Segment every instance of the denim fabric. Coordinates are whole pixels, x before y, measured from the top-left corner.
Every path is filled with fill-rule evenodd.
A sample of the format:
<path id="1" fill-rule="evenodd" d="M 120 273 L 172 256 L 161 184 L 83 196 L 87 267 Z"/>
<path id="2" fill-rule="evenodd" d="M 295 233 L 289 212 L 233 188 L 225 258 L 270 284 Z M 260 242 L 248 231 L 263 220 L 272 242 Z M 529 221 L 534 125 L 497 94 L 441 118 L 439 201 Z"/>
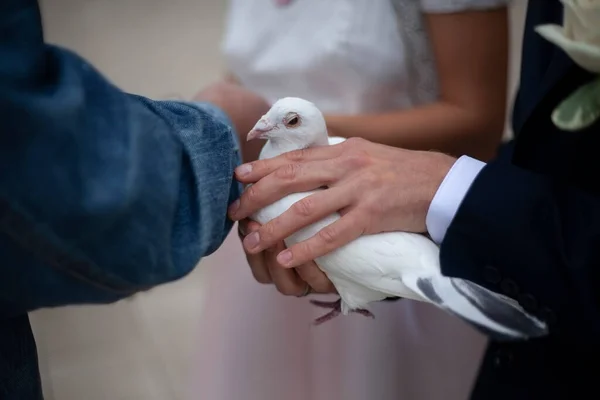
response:
<path id="1" fill-rule="evenodd" d="M 0 400 L 41 399 L 35 345 L 27 317 L 28 311 L 70 304 L 110 303 L 160 284 L 175 280 L 189 273 L 202 257 L 216 250 L 233 225 L 226 217 L 226 206 L 241 194 L 241 186 L 233 180 L 233 170 L 240 162 L 239 146 L 230 121 L 223 112 L 211 105 L 152 100 L 122 92 L 104 78 L 90 65 L 72 52 L 44 43 L 37 0 L 0 0 Z"/>

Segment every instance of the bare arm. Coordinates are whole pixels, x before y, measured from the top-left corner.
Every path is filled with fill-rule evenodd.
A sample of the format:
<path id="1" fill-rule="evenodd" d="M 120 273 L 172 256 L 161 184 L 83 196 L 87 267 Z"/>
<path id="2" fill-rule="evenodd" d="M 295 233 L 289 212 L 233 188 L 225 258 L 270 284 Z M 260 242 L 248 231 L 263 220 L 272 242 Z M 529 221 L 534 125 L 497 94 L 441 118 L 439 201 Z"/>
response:
<path id="1" fill-rule="evenodd" d="M 232 72 L 228 71 L 226 73 L 225 72 L 224 81 L 228 83 L 233 84 L 241 85 L 241 83 L 237 77 Z"/>
<path id="2" fill-rule="evenodd" d="M 378 114 L 343 115 L 326 115 L 331 135 L 347 137 L 360 137 L 384 144 L 416 150 L 436 150 L 456 155 L 467 154 L 484 160 L 492 157 L 501 139 L 505 121 L 507 80 L 508 44 L 508 11 L 504 8 L 490 11 L 475 11 L 447 14 L 427 14 L 426 18 L 439 75 L 440 97 L 437 102 L 412 109 Z"/>

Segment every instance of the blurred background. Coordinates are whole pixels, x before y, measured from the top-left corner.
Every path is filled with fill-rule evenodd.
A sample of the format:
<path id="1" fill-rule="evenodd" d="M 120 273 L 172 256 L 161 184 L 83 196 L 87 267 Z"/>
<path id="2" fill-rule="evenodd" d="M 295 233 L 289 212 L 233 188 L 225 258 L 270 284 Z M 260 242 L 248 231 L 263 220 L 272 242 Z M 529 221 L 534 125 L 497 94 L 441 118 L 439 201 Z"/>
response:
<path id="1" fill-rule="evenodd" d="M 242 254 L 237 237 L 230 236 L 223 247 L 214 255 L 204 260 L 194 273 L 182 280 L 110 306 L 73 307 L 35 312 L 31 317 L 38 345 L 45 395 L 48 400 L 80 400 L 121 399 L 168 400 L 202 399 L 202 394 L 192 389 L 195 343 L 203 333 L 203 275 L 220 264 L 241 259 Z M 190 98 L 198 89 L 220 77 L 224 71 L 219 49 L 227 3 L 221 0 L 41 0 L 47 40 L 74 50 L 89 60 L 123 90 L 155 98 Z M 511 12 L 512 23 L 511 98 L 514 91 L 520 58 L 520 41 L 526 0 L 515 0 Z"/>

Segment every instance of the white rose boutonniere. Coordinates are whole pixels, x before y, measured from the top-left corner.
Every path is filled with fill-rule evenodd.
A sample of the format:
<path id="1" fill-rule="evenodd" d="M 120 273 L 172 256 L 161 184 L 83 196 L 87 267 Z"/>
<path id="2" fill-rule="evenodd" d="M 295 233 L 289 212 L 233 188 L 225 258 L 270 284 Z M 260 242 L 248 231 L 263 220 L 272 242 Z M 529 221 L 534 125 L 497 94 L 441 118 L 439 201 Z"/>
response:
<path id="1" fill-rule="evenodd" d="M 536 26 L 536 31 L 546 39 L 558 46 L 579 66 L 593 73 L 598 74 L 598 79 L 579 88 L 560 104 L 552 114 L 552 119 L 555 125 L 561 129 L 571 131 L 583 129 L 589 126 L 600 118 L 600 0 L 561 0 L 565 8 L 563 26 L 551 24 Z"/>

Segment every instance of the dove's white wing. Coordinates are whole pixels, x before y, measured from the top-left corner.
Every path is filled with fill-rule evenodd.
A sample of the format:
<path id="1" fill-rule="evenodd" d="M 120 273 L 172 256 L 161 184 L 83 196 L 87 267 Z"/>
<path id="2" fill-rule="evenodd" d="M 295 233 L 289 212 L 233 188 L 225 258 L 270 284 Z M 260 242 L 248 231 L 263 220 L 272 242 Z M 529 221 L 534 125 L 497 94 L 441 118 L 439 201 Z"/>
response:
<path id="1" fill-rule="evenodd" d="M 441 275 L 423 276 L 416 274 L 407 274 L 402 278 L 405 284 L 428 299 L 429 301 L 469 322 L 485 334 L 497 340 L 516 339 L 524 339 L 545 336 L 548 332 L 547 325 L 525 311 L 515 300 L 489 290 L 472 282 L 456 278 L 445 277 Z"/>
<path id="2" fill-rule="evenodd" d="M 364 286 L 375 292 L 381 293 L 384 297 L 395 296 L 427 302 L 427 298 L 408 287 L 402 282 L 402 275 L 413 269 L 415 273 L 428 274 L 437 261 L 439 252 L 437 246 L 421 235 L 398 232 L 362 236 L 342 247 L 330 253 L 315 260 L 321 269 L 327 273 Z M 352 304 L 352 308 L 363 308 L 366 304 Z"/>
<path id="3" fill-rule="evenodd" d="M 363 236 L 343 247 L 317 260 L 317 264 L 328 274 L 362 285 L 374 292 L 422 301 L 429 302 L 467 321 L 488 335 L 497 339 L 538 337 L 547 334 L 547 325 L 525 312 L 516 301 L 488 290 L 474 283 L 460 279 L 445 277 L 441 274 L 438 248 L 432 241 L 421 235 L 397 232 Z M 366 304 L 348 304 L 352 308 L 362 308 Z"/>

